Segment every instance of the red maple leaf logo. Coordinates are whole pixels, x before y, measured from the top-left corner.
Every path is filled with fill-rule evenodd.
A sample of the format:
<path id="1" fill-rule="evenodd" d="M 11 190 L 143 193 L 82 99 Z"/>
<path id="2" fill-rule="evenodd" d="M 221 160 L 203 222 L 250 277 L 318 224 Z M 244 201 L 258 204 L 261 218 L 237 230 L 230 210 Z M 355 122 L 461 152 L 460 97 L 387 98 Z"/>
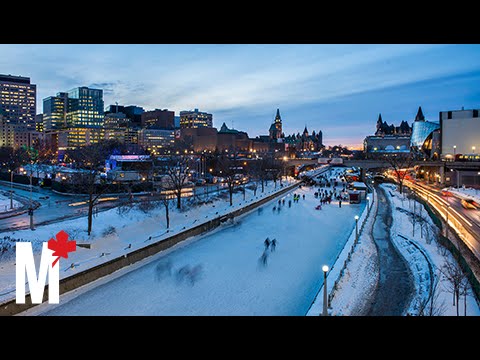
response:
<path id="1" fill-rule="evenodd" d="M 53 268 L 60 258 L 61 257 L 68 258 L 68 253 L 71 252 L 76 251 L 76 241 L 72 240 L 68 240 L 68 234 L 62 230 L 55 235 L 57 240 L 51 239 L 48 242 L 48 249 L 55 251 L 52 255 L 57 257 L 52 264 Z"/>

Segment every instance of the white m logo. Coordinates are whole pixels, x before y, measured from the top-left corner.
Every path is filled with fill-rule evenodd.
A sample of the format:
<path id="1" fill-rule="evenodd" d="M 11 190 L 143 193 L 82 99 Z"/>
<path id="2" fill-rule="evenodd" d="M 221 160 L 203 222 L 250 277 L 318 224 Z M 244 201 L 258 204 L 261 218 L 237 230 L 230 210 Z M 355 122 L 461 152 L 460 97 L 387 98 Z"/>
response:
<path id="1" fill-rule="evenodd" d="M 30 242 L 16 242 L 16 304 L 25 304 L 25 286 L 26 288 L 25 273 L 26 273 L 30 290 L 31 300 L 33 304 L 41 304 L 46 283 L 47 273 L 49 274 L 48 289 L 49 299 L 49 303 L 55 304 L 59 304 L 59 264 L 57 263 L 52 268 L 52 264 L 56 258 L 53 254 L 54 252 L 48 248 L 48 243 L 44 241 L 43 245 L 41 257 L 38 278 L 36 273 L 35 262 L 33 255 L 32 246 Z"/>

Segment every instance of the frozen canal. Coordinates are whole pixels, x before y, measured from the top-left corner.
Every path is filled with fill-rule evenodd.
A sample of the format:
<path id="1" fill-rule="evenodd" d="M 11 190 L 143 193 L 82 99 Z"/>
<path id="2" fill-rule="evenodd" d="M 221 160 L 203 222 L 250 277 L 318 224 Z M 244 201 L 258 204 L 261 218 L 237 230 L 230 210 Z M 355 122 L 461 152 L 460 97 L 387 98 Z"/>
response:
<path id="1" fill-rule="evenodd" d="M 225 224 L 211 233 L 188 240 L 185 244 L 154 256 L 143 266 L 132 265 L 132 271 L 124 271 L 121 276 L 109 276 L 113 280 L 95 286 L 89 285 L 89 289 L 76 296 L 61 296 L 59 305 L 43 305 L 43 315 L 206 315 L 276 315 L 299 316 L 305 315 L 323 281 L 322 265 L 327 264 L 331 266 L 355 226 L 354 216 L 361 213 L 365 203 L 352 205 L 343 202 L 340 209 L 337 201 L 324 205 L 320 211 L 314 208 L 320 202 L 313 196 L 317 188 L 301 187 L 284 196 L 285 202 L 280 211 L 272 209 L 279 204 L 273 201 L 236 220 L 235 224 Z M 260 259 L 265 248 L 264 241 L 267 237 L 278 240 L 275 250 L 269 248 L 265 265 Z M 186 266 L 197 269 L 183 276 L 177 271 Z M 293 202 L 293 192 L 303 195 L 298 202 Z M 291 208 L 287 205 L 292 200 Z"/>

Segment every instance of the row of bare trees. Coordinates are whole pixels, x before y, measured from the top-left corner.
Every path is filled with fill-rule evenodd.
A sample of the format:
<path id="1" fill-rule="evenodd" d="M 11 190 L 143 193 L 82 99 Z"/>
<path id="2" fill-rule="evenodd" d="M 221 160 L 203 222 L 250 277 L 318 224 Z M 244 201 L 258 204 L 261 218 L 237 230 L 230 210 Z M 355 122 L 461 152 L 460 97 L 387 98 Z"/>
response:
<path id="1" fill-rule="evenodd" d="M 76 192 L 85 194 L 87 198 L 87 234 L 91 234 L 93 226 L 94 210 L 102 196 L 114 189 L 118 191 L 120 185 L 114 184 L 101 175 L 104 171 L 106 157 L 113 153 L 122 153 L 122 144 L 114 140 L 106 140 L 101 142 L 68 150 L 65 155 L 66 159 L 76 166 L 79 171 L 72 174 L 70 181 Z M 256 190 L 259 184 L 263 193 L 267 181 L 271 180 L 277 183 L 284 171 L 283 162 L 269 155 L 249 162 L 247 167 L 241 163 L 245 160 L 239 158 L 237 150 L 228 153 L 215 153 L 210 160 L 218 175 L 222 177 L 227 185 L 229 196 L 229 204 L 233 206 L 233 195 L 235 188 L 239 183 L 239 176 L 248 176 L 256 196 Z M 194 168 L 194 156 L 186 154 L 177 154 L 157 162 L 154 169 L 158 176 L 153 179 L 152 189 L 156 190 L 152 199 L 159 200 L 164 204 L 168 229 L 170 224 L 169 209 L 172 196 L 176 201 L 176 208 L 180 210 L 182 206 L 182 195 L 187 187 L 192 185 L 189 180 L 190 170 Z M 26 160 L 21 157 L 20 151 L 14 156 L 0 149 L 0 158 L 19 159 L 15 161 L 11 160 L 7 162 L 11 167 L 17 166 Z M 125 192 L 131 192 L 131 184 L 123 185 Z"/>

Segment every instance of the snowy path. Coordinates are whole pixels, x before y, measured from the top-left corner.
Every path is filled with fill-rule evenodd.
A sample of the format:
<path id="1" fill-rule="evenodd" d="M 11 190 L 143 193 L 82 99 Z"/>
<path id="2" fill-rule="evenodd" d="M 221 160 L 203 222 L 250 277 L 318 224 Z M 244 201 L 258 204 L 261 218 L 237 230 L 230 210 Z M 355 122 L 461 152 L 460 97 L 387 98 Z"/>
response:
<path id="1" fill-rule="evenodd" d="M 47 315 L 294 315 L 305 315 L 323 281 L 321 267 L 325 263 L 332 263 L 343 247 L 354 227 L 354 216 L 362 211 L 365 204 L 343 204 L 340 209 L 336 201 L 324 206 L 322 210 L 314 210 L 319 201 L 312 196 L 316 189 L 304 187 L 294 191 L 307 197 L 288 207 L 288 201 L 292 199 L 292 192 L 284 196 L 285 202 L 280 211 L 271 209 L 279 204 L 275 201 L 270 202 L 251 213 L 237 219 L 235 225 L 227 224 L 208 234 L 194 238 L 181 245 L 154 256 L 138 265 L 111 275 L 109 283 L 104 279 L 78 291 L 79 296 L 63 295 L 58 306 L 44 304 L 32 309 L 33 314 L 45 311 Z M 192 268 L 200 264 L 197 280 L 192 285 L 187 275 L 181 282 L 177 276 L 178 270 L 186 265 Z M 268 251 L 267 263 L 264 267 L 259 260 L 264 250 L 263 240 L 277 238 L 278 243 L 275 252 Z M 171 263 L 171 275 L 166 272 L 159 278 L 158 265 Z"/>
<path id="2" fill-rule="evenodd" d="M 403 258 L 391 243 L 390 232 L 392 221 L 392 211 L 383 188 L 377 188 L 379 207 L 376 221 L 373 230 L 373 237 L 377 246 L 379 259 L 379 281 L 372 300 L 372 305 L 366 315 L 371 316 L 402 316 L 408 308 L 415 290 L 411 274 Z"/>

